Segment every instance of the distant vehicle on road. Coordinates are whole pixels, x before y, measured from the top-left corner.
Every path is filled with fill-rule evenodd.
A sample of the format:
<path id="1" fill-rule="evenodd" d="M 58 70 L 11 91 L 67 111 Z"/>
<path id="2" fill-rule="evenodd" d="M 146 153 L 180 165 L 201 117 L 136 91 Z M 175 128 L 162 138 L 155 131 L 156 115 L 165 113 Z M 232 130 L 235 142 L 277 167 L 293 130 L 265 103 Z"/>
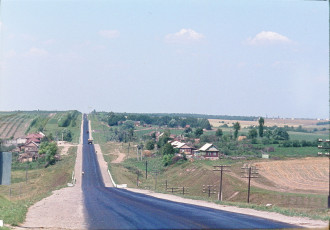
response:
<path id="1" fill-rule="evenodd" d="M 89 133 L 89 130 L 87 130 L 86 133 Z"/>
<path id="2" fill-rule="evenodd" d="M 88 144 L 93 144 L 93 139 L 88 139 Z"/>

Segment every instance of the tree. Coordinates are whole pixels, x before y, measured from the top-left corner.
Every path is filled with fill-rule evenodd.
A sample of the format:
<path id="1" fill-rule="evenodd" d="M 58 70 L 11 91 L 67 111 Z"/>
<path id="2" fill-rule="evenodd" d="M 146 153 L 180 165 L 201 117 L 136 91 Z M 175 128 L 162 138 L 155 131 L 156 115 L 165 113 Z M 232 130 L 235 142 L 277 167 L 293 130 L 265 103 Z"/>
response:
<path id="1" fill-rule="evenodd" d="M 170 130 L 165 130 L 163 134 L 159 139 L 159 140 L 157 144 L 158 148 L 160 148 L 166 144 L 170 139 Z"/>
<path id="2" fill-rule="evenodd" d="M 166 155 L 164 155 L 163 158 L 163 162 L 164 166 L 167 166 L 171 164 L 172 163 L 172 159 L 174 155 L 170 154 Z"/>
<path id="3" fill-rule="evenodd" d="M 238 131 L 239 131 L 241 127 L 239 122 L 235 122 L 237 123 L 234 123 L 233 127 L 234 131 L 234 137 L 236 140 L 238 135 Z"/>
<path id="4" fill-rule="evenodd" d="M 218 128 L 215 134 L 217 137 L 222 137 L 223 136 L 223 132 L 222 129 Z"/>
<path id="5" fill-rule="evenodd" d="M 265 134 L 265 135 L 269 140 L 271 138 L 273 134 L 271 130 L 266 130 L 264 134 Z"/>
<path id="6" fill-rule="evenodd" d="M 262 137 L 263 137 L 264 126 L 264 122 L 265 122 L 263 117 L 260 117 L 258 121 L 259 123 L 259 136 Z"/>
<path id="7" fill-rule="evenodd" d="M 254 128 L 252 129 L 250 129 L 248 133 L 248 137 L 251 139 L 253 139 L 257 138 L 257 136 L 258 134 L 256 129 Z"/>
<path id="8" fill-rule="evenodd" d="M 44 155 L 47 163 L 46 163 L 45 167 L 46 167 L 50 164 L 55 164 L 55 156 L 57 152 L 58 148 L 57 149 L 57 144 L 54 142 L 42 142 L 40 145 L 38 153 L 40 154 L 38 155 Z"/>
<path id="9" fill-rule="evenodd" d="M 197 128 L 194 133 L 195 133 L 196 137 L 200 137 L 203 133 L 203 129 L 201 128 Z"/>
<path id="10" fill-rule="evenodd" d="M 276 140 L 289 140 L 289 135 L 285 129 L 281 128 L 276 128 L 273 132 L 273 138 Z"/>
<path id="11" fill-rule="evenodd" d="M 63 140 L 69 142 L 73 141 L 72 140 L 72 134 L 70 130 L 66 129 L 65 128 L 62 132 L 63 136 Z"/>
<path id="12" fill-rule="evenodd" d="M 146 149 L 149 150 L 153 150 L 155 145 L 155 142 L 153 140 L 149 140 L 146 144 Z"/>
<path id="13" fill-rule="evenodd" d="M 122 126 L 123 129 L 126 130 L 133 129 L 134 131 L 135 126 L 134 121 L 128 120 L 124 122 Z"/>
<path id="14" fill-rule="evenodd" d="M 188 128 L 185 128 L 184 132 L 187 133 L 191 133 L 192 131 L 191 127 L 186 127 Z"/>
<path id="15" fill-rule="evenodd" d="M 175 151 L 173 147 L 170 143 L 166 143 L 161 149 L 160 152 L 161 150 L 162 155 L 174 155 Z"/>
<path id="16" fill-rule="evenodd" d="M 177 126 L 177 121 L 175 119 L 171 119 L 169 123 L 168 122 L 168 127 L 171 127 L 172 128 Z"/>

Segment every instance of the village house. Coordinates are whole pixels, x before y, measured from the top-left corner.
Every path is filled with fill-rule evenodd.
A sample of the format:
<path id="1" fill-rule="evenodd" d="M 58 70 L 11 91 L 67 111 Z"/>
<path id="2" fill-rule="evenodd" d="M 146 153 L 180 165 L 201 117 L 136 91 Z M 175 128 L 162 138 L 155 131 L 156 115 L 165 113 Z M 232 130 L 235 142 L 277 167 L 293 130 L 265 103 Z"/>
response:
<path id="1" fill-rule="evenodd" d="M 206 158 L 214 158 L 218 159 L 219 157 L 219 151 L 214 145 L 210 143 L 207 143 L 201 147 L 198 151 L 200 152 L 201 156 L 205 157 Z"/>
<path id="2" fill-rule="evenodd" d="M 36 133 L 28 134 L 25 139 L 26 139 L 25 143 L 23 144 L 18 145 L 18 147 L 21 152 L 23 151 L 25 153 L 20 154 L 18 160 L 21 162 L 31 161 L 37 159 L 39 156 L 38 152 L 39 150 L 39 146 L 41 142 L 41 139 L 45 136 L 43 133 L 39 132 L 40 133 Z"/>
<path id="3" fill-rule="evenodd" d="M 195 150 L 195 148 L 188 146 L 190 145 L 185 144 L 179 147 L 179 151 L 182 155 L 184 153 L 186 155 L 191 155 L 189 156 L 193 155 L 193 150 Z"/>
<path id="4" fill-rule="evenodd" d="M 196 148 L 191 147 L 185 143 L 178 141 L 174 141 L 170 143 L 175 149 L 179 149 L 179 152 L 180 154 L 191 155 L 193 154 L 193 150 Z"/>
<path id="5" fill-rule="evenodd" d="M 43 133 L 39 132 L 40 133 L 36 133 L 28 134 L 26 137 L 26 143 L 28 143 L 32 141 L 37 142 L 35 143 L 40 143 L 42 138 L 46 136 Z"/>

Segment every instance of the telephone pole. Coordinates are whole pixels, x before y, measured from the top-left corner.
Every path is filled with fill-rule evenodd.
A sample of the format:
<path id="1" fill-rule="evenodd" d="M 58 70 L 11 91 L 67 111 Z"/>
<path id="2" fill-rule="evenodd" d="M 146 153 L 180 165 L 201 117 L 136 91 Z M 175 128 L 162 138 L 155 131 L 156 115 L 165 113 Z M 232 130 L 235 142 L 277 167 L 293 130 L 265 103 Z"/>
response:
<path id="1" fill-rule="evenodd" d="M 218 200 L 221 201 L 222 201 L 222 185 L 223 171 L 230 171 L 225 168 L 227 167 L 231 167 L 227 165 L 220 165 L 218 166 L 212 166 L 214 167 L 213 171 L 220 171 L 220 175 L 219 188 L 219 195 Z"/>
<path id="2" fill-rule="evenodd" d="M 147 170 L 148 166 L 148 162 L 146 160 L 145 165 L 146 179 L 147 179 L 148 174 Z"/>
<path id="3" fill-rule="evenodd" d="M 248 166 L 240 168 L 242 169 L 241 173 L 244 173 L 244 175 L 240 177 L 244 178 L 248 178 L 248 196 L 247 201 L 249 204 L 250 196 L 250 186 L 251 178 L 255 178 L 259 177 L 256 175 L 258 174 L 257 169 L 255 166 Z"/>

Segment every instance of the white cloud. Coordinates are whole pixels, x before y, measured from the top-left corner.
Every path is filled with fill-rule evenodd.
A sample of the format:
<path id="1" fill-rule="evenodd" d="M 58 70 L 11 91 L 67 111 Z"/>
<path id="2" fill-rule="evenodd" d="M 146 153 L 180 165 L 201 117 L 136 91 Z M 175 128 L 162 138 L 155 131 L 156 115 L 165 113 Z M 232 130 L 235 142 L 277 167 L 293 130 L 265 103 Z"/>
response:
<path id="1" fill-rule="evenodd" d="M 255 36 L 255 37 L 247 39 L 247 43 L 251 45 L 267 44 L 282 43 L 289 43 L 292 41 L 287 37 L 285 36 L 275 32 L 269 31 L 263 31 L 259 33 Z"/>
<path id="2" fill-rule="evenodd" d="M 103 37 L 111 39 L 116 38 L 120 36 L 120 32 L 116 30 L 101 30 L 100 32 L 99 30 L 99 35 L 101 35 Z"/>
<path id="3" fill-rule="evenodd" d="M 45 49 L 35 48 L 37 47 L 33 47 L 23 56 L 30 57 L 44 57 L 48 55 L 48 53 Z"/>
<path id="4" fill-rule="evenodd" d="M 173 34 L 169 34 L 165 36 L 165 41 L 171 43 L 181 43 L 190 42 L 194 42 L 202 40 L 205 36 L 202 34 L 195 31 L 191 29 L 182 29 L 178 32 Z"/>

